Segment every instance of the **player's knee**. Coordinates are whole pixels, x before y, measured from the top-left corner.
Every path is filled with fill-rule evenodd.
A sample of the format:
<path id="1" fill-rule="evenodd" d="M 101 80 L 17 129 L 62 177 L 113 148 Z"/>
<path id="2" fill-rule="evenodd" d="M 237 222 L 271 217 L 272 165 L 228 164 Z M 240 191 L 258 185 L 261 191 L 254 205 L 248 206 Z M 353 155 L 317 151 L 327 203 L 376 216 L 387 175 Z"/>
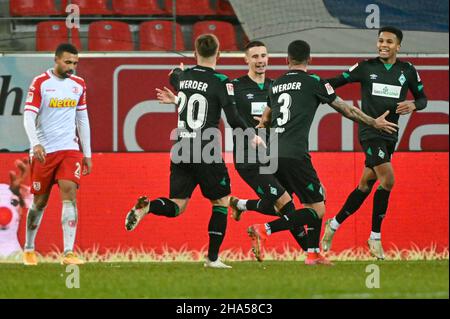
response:
<path id="1" fill-rule="evenodd" d="M 371 192 L 376 181 L 376 179 L 372 179 L 374 180 L 369 180 L 365 182 L 361 182 L 358 186 L 358 188 L 361 192 L 365 193 L 369 193 Z"/>
<path id="2" fill-rule="evenodd" d="M 378 180 L 380 180 L 380 186 L 384 189 L 388 191 L 390 191 L 393 189 L 395 182 L 394 176 L 393 174 L 389 174 L 385 176 L 384 176 Z"/>

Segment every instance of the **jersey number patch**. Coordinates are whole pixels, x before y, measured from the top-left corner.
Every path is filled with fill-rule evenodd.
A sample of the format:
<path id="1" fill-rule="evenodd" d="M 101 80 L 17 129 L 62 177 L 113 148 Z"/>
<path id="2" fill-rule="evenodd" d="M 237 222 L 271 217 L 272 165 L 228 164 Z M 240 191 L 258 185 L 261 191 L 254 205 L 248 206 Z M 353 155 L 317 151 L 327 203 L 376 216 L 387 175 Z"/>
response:
<path id="1" fill-rule="evenodd" d="M 284 93 L 280 95 L 278 99 L 278 103 L 283 103 L 280 108 L 280 111 L 282 116 L 279 118 L 277 118 L 277 122 L 278 126 L 282 126 L 286 124 L 289 121 L 290 117 L 290 109 L 292 101 L 291 97 L 288 93 Z"/>
<path id="2" fill-rule="evenodd" d="M 187 105 L 187 113 L 186 117 L 187 125 L 193 130 L 200 129 L 205 125 L 206 121 L 208 107 L 208 103 L 206 98 L 202 95 L 198 93 L 193 94 L 188 100 L 185 93 L 180 91 L 178 94 L 180 100 L 178 110 L 179 119 L 178 124 L 178 128 L 185 128 L 185 122 L 180 119 L 180 116 L 186 107 Z M 194 119 L 194 112 L 197 107 L 197 115 Z"/>

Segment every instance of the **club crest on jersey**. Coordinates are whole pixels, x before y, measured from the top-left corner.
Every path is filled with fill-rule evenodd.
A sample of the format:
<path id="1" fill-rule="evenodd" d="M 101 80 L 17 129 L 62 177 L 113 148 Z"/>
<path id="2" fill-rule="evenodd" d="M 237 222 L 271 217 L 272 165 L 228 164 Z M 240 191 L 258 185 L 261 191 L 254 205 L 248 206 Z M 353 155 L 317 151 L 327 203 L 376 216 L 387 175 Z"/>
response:
<path id="1" fill-rule="evenodd" d="M 401 75 L 398 80 L 402 86 L 406 81 L 406 78 L 403 73 L 402 75 L 401 73 Z"/>
<path id="2" fill-rule="evenodd" d="M 79 94 L 79 90 L 80 92 L 79 87 L 75 86 L 72 88 L 72 92 L 75 94 Z"/>
<path id="3" fill-rule="evenodd" d="M 33 188 L 35 191 L 39 191 L 41 188 L 41 183 L 39 182 L 33 182 Z"/>
<path id="4" fill-rule="evenodd" d="M 77 103 L 78 102 L 74 99 L 65 98 L 65 99 L 52 98 L 50 101 L 49 106 L 49 107 L 54 108 L 65 108 L 76 107 Z"/>
<path id="5" fill-rule="evenodd" d="M 376 80 L 378 76 L 376 75 L 378 74 L 370 74 L 370 79 L 372 80 Z"/>
<path id="6" fill-rule="evenodd" d="M 232 83 L 226 83 L 226 87 L 227 89 L 228 95 L 233 96 L 234 96 L 234 87 Z"/>

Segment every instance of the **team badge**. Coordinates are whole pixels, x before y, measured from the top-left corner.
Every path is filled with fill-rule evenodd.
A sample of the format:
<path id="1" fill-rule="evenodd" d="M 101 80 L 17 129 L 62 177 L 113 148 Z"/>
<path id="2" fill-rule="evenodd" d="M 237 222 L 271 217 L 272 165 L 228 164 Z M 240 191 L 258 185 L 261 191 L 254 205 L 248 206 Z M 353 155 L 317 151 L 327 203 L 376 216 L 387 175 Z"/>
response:
<path id="1" fill-rule="evenodd" d="M 33 182 L 33 188 L 35 191 L 39 191 L 41 188 L 41 183 L 39 182 Z"/>
<path id="2" fill-rule="evenodd" d="M 385 155 L 385 153 L 380 149 L 379 148 L 378 156 L 383 159 L 384 159 Z"/>
<path id="3" fill-rule="evenodd" d="M 75 94 L 79 94 L 79 88 L 76 86 L 72 88 L 72 92 Z"/>
<path id="4" fill-rule="evenodd" d="M 406 82 L 406 78 L 403 73 L 399 78 L 400 79 L 398 79 L 401 85 L 402 85 Z"/>

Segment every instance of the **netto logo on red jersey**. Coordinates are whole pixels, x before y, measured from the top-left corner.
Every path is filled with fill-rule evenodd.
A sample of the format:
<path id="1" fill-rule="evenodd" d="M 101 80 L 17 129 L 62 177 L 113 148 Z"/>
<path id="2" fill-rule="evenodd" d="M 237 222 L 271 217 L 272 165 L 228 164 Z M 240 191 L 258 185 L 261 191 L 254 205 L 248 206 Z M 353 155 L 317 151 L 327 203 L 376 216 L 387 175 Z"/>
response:
<path id="1" fill-rule="evenodd" d="M 77 103 L 77 101 L 73 99 L 67 99 L 69 98 L 63 99 L 53 98 L 50 100 L 49 107 L 54 108 L 61 108 L 72 107 L 76 107 Z"/>

